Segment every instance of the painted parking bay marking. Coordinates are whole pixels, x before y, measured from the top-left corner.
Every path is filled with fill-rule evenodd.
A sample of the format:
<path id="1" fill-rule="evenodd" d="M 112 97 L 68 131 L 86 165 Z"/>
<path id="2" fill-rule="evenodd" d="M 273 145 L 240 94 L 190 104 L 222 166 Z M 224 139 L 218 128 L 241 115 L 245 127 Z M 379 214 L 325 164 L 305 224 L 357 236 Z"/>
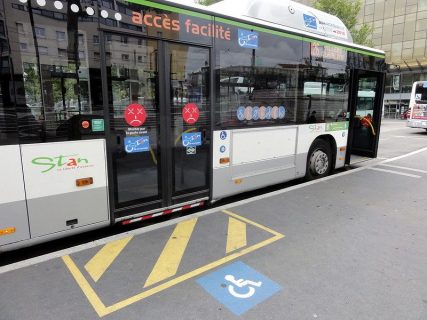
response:
<path id="1" fill-rule="evenodd" d="M 109 305 L 105 305 L 101 296 L 102 290 L 96 291 L 97 282 L 103 281 L 106 271 L 110 268 L 114 268 L 113 262 L 117 259 L 114 264 L 120 263 L 120 257 L 126 249 L 129 243 L 133 242 L 137 238 L 119 240 L 105 245 L 97 252 L 83 268 L 78 266 L 70 255 L 61 257 L 73 277 L 92 306 L 100 317 L 105 316 L 171 287 L 245 255 L 283 238 L 283 235 L 271 229 L 229 211 L 225 210 L 221 212 L 228 218 L 228 228 L 226 245 L 223 249 L 223 257 L 183 274 L 177 274 L 178 267 L 185 258 L 185 251 L 189 242 L 200 219 L 195 218 L 178 223 L 157 259 L 158 263 L 155 263 L 149 277 L 140 286 L 142 292 L 120 301 Z M 268 236 L 267 239 L 248 245 L 246 241 L 246 229 L 250 225 L 252 230 L 259 230 Z M 89 276 L 84 275 L 86 269 Z M 163 267 L 166 263 L 167 268 Z"/>
<path id="2" fill-rule="evenodd" d="M 197 279 L 197 283 L 202 286 L 205 290 L 236 315 L 240 316 L 261 302 L 267 299 L 282 289 L 277 283 L 240 261 L 231 264 Z"/>

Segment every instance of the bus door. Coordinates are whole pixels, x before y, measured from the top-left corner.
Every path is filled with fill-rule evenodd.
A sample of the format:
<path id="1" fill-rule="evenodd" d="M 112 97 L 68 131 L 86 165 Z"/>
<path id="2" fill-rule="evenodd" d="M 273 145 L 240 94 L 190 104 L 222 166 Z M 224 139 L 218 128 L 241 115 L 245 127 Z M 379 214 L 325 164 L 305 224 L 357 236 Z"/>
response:
<path id="1" fill-rule="evenodd" d="M 210 96 L 209 92 L 210 62 L 209 48 L 205 48 L 134 37 L 107 34 L 105 38 L 105 46 L 110 125 L 110 149 L 113 192 L 111 201 L 116 219 L 136 214 L 153 212 L 166 207 L 171 207 L 198 200 L 204 200 L 209 196 L 208 170 L 210 146 Z"/>
<path id="2" fill-rule="evenodd" d="M 351 155 L 355 155 L 372 158 L 376 158 L 378 148 L 380 124 L 381 120 L 384 89 L 383 91 L 384 77 L 384 73 L 359 70 L 352 70 L 350 85 L 349 110 L 349 129 L 346 159 L 346 164 L 350 164 Z"/>

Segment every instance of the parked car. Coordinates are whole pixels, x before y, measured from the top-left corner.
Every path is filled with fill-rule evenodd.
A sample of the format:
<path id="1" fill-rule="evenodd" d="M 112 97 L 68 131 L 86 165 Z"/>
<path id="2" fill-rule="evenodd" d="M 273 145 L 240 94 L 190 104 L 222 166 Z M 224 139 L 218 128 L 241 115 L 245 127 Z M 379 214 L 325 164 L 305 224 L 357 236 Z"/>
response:
<path id="1" fill-rule="evenodd" d="M 401 119 L 408 119 L 410 115 L 410 109 L 408 109 L 401 114 Z"/>

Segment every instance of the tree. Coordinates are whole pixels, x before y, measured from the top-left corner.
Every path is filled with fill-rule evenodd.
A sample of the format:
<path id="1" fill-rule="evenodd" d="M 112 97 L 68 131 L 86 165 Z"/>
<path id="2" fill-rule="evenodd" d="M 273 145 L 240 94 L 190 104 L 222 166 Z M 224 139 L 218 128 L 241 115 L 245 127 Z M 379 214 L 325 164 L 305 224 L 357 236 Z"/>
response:
<path id="1" fill-rule="evenodd" d="M 210 5 L 218 2 L 222 0 L 195 0 L 196 3 L 203 5 L 208 6 Z"/>
<path id="2" fill-rule="evenodd" d="M 363 24 L 359 27 L 356 26 L 358 22 L 357 17 L 361 9 L 362 4 L 361 0 L 317 0 L 314 4 L 315 8 L 328 13 L 336 16 L 343 21 L 343 22 L 349 30 L 353 38 L 353 41 L 358 44 L 370 46 L 374 46 L 372 42 L 371 37 L 373 30 L 372 26 L 367 24 Z"/>

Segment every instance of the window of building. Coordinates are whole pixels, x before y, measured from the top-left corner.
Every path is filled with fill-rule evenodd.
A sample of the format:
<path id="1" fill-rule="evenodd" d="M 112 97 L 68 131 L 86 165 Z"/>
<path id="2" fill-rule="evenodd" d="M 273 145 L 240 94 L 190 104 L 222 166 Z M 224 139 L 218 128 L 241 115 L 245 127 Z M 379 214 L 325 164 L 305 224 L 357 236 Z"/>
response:
<path id="1" fill-rule="evenodd" d="M 28 47 L 27 43 L 20 43 L 20 49 L 24 51 L 28 49 Z"/>
<path id="2" fill-rule="evenodd" d="M 65 49 L 58 48 L 58 56 L 61 57 L 66 57 L 67 55 L 67 50 Z"/>
<path id="3" fill-rule="evenodd" d="M 45 38 L 46 37 L 45 28 L 39 27 L 34 27 L 34 31 L 36 36 L 41 38 Z"/>
<path id="4" fill-rule="evenodd" d="M 43 46 L 39 46 L 38 49 L 40 55 L 48 55 L 48 47 Z"/>
<path id="5" fill-rule="evenodd" d="M 25 33 L 24 27 L 22 23 L 16 23 L 17 28 L 18 32 L 18 33 L 23 34 Z"/>
<path id="6" fill-rule="evenodd" d="M 56 39 L 59 41 L 64 41 L 66 36 L 65 32 L 61 31 L 56 31 Z"/>
<path id="7" fill-rule="evenodd" d="M 129 54 L 122 54 L 122 60 L 125 61 L 129 61 Z"/>
<path id="8" fill-rule="evenodd" d="M 98 35 L 94 35 L 93 38 L 93 43 L 95 44 L 99 44 L 99 36 Z"/>

